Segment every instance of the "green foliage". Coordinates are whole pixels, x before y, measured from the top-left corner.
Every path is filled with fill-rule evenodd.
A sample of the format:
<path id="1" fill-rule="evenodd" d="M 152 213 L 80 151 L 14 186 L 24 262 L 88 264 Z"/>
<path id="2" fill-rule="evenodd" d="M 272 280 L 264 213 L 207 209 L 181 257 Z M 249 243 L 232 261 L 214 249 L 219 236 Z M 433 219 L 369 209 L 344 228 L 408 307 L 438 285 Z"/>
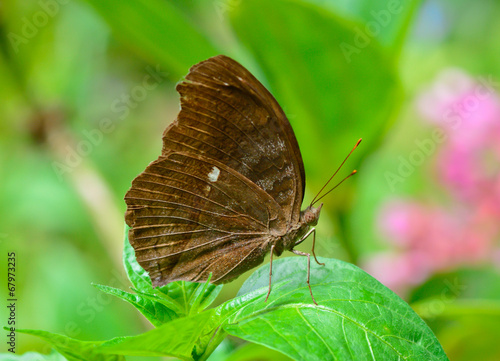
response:
<path id="1" fill-rule="evenodd" d="M 217 296 L 223 286 L 214 286 L 208 282 L 203 284 L 180 281 L 170 283 L 164 286 L 153 289 L 151 281 L 146 271 L 142 269 L 135 259 L 134 250 L 128 240 L 127 230 L 125 240 L 123 255 L 124 265 L 129 279 L 133 286 L 134 294 L 110 287 L 101 285 L 95 285 L 99 290 L 116 296 L 130 303 L 140 311 L 155 327 L 174 319 L 198 313 L 210 305 Z"/>
<path id="2" fill-rule="evenodd" d="M 22 355 L 8 354 L 0 354 L 0 361 L 68 361 L 61 354 L 54 350 L 48 355 L 43 355 L 38 353 L 32 352 L 28 352 Z"/>
<path id="3" fill-rule="evenodd" d="M 102 344 L 99 351 L 105 353 L 127 355 L 154 356 L 168 356 L 175 357 L 185 360 L 192 360 L 197 351 L 201 354 L 206 346 L 207 340 L 209 340 L 214 329 L 213 318 L 216 310 L 212 309 L 196 315 L 178 319 L 140 335 L 136 336 L 117 338 Z M 200 345 L 200 340 L 204 340 L 206 344 Z"/>
<path id="4" fill-rule="evenodd" d="M 328 3 L 328 6 L 335 10 L 361 22 L 358 26 L 358 30 L 368 32 L 371 30 L 376 32 L 375 37 L 390 53 L 397 57 L 403 44 L 408 28 L 414 17 L 414 13 L 422 2 L 422 0 L 376 2 L 369 0 L 360 0 L 356 1 L 342 0 Z"/>
<path id="5" fill-rule="evenodd" d="M 147 163 L 160 145 L 159 132 L 176 115 L 178 96 L 165 100 L 166 88 L 173 94 L 173 83 L 148 94 L 148 100 L 127 107 L 127 115 L 113 113 L 112 104 L 140 84 L 146 63 L 167 73 L 170 81 L 177 82 L 194 63 L 220 53 L 228 54 L 252 70 L 277 98 L 294 127 L 305 162 L 309 192 L 315 193 L 359 137 L 365 141 L 350 161 L 359 165 L 364 158 L 362 182 L 347 184 L 337 196 L 328 198 L 317 241 L 321 245 L 321 228 L 336 227 L 335 210 L 347 218 L 336 253 L 356 261 L 356 248 L 366 253 L 375 248 L 370 238 L 375 238 L 372 225 L 380 201 L 394 194 L 385 191 L 384 172 L 396 168 L 399 155 L 414 150 L 415 118 L 402 124 L 392 140 L 385 138 L 382 159 L 376 149 L 392 126 L 403 99 L 400 72 L 410 95 L 439 70 L 450 65 L 464 66 L 475 74 L 498 74 L 498 26 L 492 26 L 500 11 L 493 1 L 486 1 L 487 9 L 460 0 L 449 5 L 443 24 L 457 23 L 443 41 L 417 36 L 402 65 L 399 61 L 404 42 L 421 0 L 400 1 L 402 8 L 373 37 L 365 29 L 387 8 L 390 1 L 348 0 L 224 0 L 179 2 L 159 0 L 84 0 L 75 2 L 57 2 L 61 5 L 45 26 L 36 28 L 36 33 L 14 49 L 6 36 L 11 33 L 22 34 L 23 25 L 41 11 L 40 2 L 7 1 L 2 8 L 0 67 L 0 93 L 5 104 L 0 110 L 0 177 L 4 185 L 0 191 L 1 247 L 17 246 L 24 259 L 34 259 L 20 269 L 20 322 L 63 332 L 70 319 L 80 326 L 79 339 L 105 338 L 142 332 L 135 311 L 129 313 L 117 302 L 100 313 L 94 312 L 95 322 L 89 323 L 77 311 L 96 290 L 87 286 L 91 280 L 109 285 L 114 243 L 105 239 L 92 210 L 69 178 L 83 169 L 83 180 L 100 179 L 109 189 L 118 211 L 107 208 L 106 228 L 121 227 L 123 203 L 121 199 L 132 178 Z M 264 304 L 268 278 L 266 265 L 251 275 L 235 298 L 207 310 L 223 287 L 179 281 L 153 290 L 148 276 L 136 262 L 132 248 L 125 242 L 124 265 L 132 285 L 130 289 L 96 285 L 96 289 L 121 298 L 140 312 L 156 329 L 131 337 L 118 337 L 108 341 L 86 342 L 43 331 L 23 330 L 50 342 L 61 353 L 12 355 L 0 355 L 0 360 L 64 360 L 120 360 L 125 355 L 168 355 L 179 358 L 217 361 L 303 359 L 392 359 L 447 359 L 432 332 L 402 300 L 356 267 L 340 261 L 326 260 L 327 267 L 312 266 L 311 281 L 319 306 L 313 306 L 305 281 L 305 259 L 276 260 L 271 298 Z M 463 278 L 468 292 L 452 296 L 439 276 L 413 292 L 409 303 L 428 322 L 453 360 L 498 359 L 499 289 L 498 273 L 490 270 Z M 85 138 L 80 131 L 97 129 L 100 118 L 111 116 L 115 129 L 61 179 L 53 170 L 52 163 Z M 405 180 L 406 193 L 421 192 L 423 184 L 418 176 Z M 41 349 L 41 344 L 19 335 L 19 349 Z M 231 346 L 228 335 L 249 341 L 241 346 Z M 223 296 L 235 294 L 238 282 L 225 286 Z M 352 213 L 350 199 L 355 188 L 359 207 Z M 58 134 L 68 134 L 76 143 L 59 143 Z M 356 236 L 356 247 L 346 231 L 346 224 L 351 224 Z M 355 45 L 361 31 L 367 45 Z M 47 126 L 46 139 L 36 137 Z M 476 55 L 469 51 L 483 47 Z M 415 113 L 409 104 L 407 113 Z"/>
<path id="6" fill-rule="evenodd" d="M 403 300 L 356 266 L 337 260 L 322 258 L 325 266 L 316 265 L 313 270 L 312 288 L 319 307 L 313 304 L 306 282 L 307 273 L 305 259 L 297 257 L 276 260 L 273 266 L 273 287 L 270 299 L 264 303 L 268 288 L 268 266 L 260 267 L 244 284 L 237 297 L 209 310 L 202 311 L 212 300 L 215 287 L 186 282 L 175 282 L 162 287 L 161 297 L 141 276 L 140 267 L 135 260 L 129 257 L 129 245 L 125 247 L 124 258 L 128 268 L 136 271 L 131 275 L 138 286 L 142 281 L 145 286 L 140 298 L 130 301 L 133 295 L 122 293 L 118 290 L 100 286 L 101 290 L 115 295 L 131 303 L 158 328 L 136 336 L 116 338 L 106 342 L 81 342 L 45 332 L 25 330 L 21 331 L 45 338 L 65 356 L 83 355 L 89 352 L 103 354 L 102 361 L 117 355 L 169 356 L 187 360 L 206 360 L 227 334 L 277 350 L 296 360 L 324 360 L 382 358 L 389 360 L 448 360 L 442 348 L 430 329 Z M 169 310 L 190 310 L 182 315 L 177 312 L 176 317 L 165 317 L 165 310 L 156 309 L 152 312 L 150 303 L 146 303 L 144 299 L 163 305 Z M 169 300 L 163 303 L 162 298 Z"/>
<path id="7" fill-rule="evenodd" d="M 242 296 L 228 303 L 225 307 L 237 310 L 235 317 L 229 317 L 228 325 L 224 329 L 229 333 L 247 340 L 265 345 L 278 350 L 297 360 L 367 359 L 371 357 L 396 360 L 400 358 L 416 360 L 447 360 L 441 347 L 428 327 L 411 309 L 404 301 L 367 274 L 355 266 L 338 260 L 321 259 L 327 266 L 315 266 L 313 272 L 313 293 L 319 304 L 318 308 L 312 304 L 308 288 L 305 282 L 306 274 L 305 260 L 300 258 L 286 258 L 273 263 L 274 283 L 283 285 L 273 290 L 268 304 L 262 305 L 262 299 L 245 300 L 245 296 L 258 290 L 265 296 L 268 267 L 261 268 L 250 277 L 241 290 Z"/>
<path id="8" fill-rule="evenodd" d="M 114 355 L 106 355 L 95 349 L 103 342 L 89 342 L 76 340 L 65 336 L 45 331 L 37 330 L 31 330 L 17 329 L 17 333 L 24 333 L 39 337 L 45 340 L 53 345 L 55 349 L 69 361 L 86 361 L 90 360 L 95 361 L 122 361 L 126 360 L 122 356 Z M 57 360 L 56 355 L 53 353 L 50 360 Z"/>
<path id="9" fill-rule="evenodd" d="M 158 326 L 173 319 L 177 318 L 177 314 L 172 309 L 176 307 L 174 303 L 151 294 L 133 293 L 128 292 L 112 287 L 101 285 L 95 285 L 96 288 L 104 292 L 115 296 L 131 304 L 139 310 L 154 326 Z"/>
<path id="10" fill-rule="evenodd" d="M 495 360 L 500 358 L 500 349 L 490 347 L 498 341 L 498 326 L 500 322 L 500 274 L 496 271 L 484 267 L 479 269 L 468 269 L 436 275 L 415 290 L 412 294 L 409 301 L 412 307 L 435 331 L 439 338 L 445 341 L 448 346 L 447 352 L 451 360 L 465 361 L 474 359 L 476 354 L 481 354 L 483 360 Z M 480 338 L 473 335 L 482 334 Z"/>
<path id="11" fill-rule="evenodd" d="M 353 159 L 358 159 L 368 152 L 378 142 L 394 119 L 393 115 L 401 99 L 401 91 L 392 58 L 385 52 L 376 39 L 369 38 L 366 45 L 361 48 L 356 46 L 355 40 L 357 23 L 339 17 L 322 8 L 301 2 L 279 0 L 275 1 L 254 0 L 244 1 L 230 13 L 230 20 L 239 38 L 249 49 L 258 61 L 270 83 L 273 93 L 285 110 L 293 126 L 301 147 L 310 188 L 317 190 L 331 174 L 333 166 L 339 164 L 358 139 L 363 136 L 365 143 L 352 155 Z M 329 199 L 327 206 L 331 207 L 336 201 L 338 206 L 343 200 L 342 196 L 336 199 Z M 335 134 L 335 142 L 330 140 Z"/>
<path id="12" fill-rule="evenodd" d="M 281 353 L 258 344 L 248 343 L 236 348 L 222 344 L 217 349 L 209 358 L 208 361 L 253 361 L 257 360 L 262 361 L 288 361 L 293 360 Z"/>
<path id="13" fill-rule="evenodd" d="M 183 76 L 189 67 L 194 64 L 218 53 L 211 41 L 181 12 L 170 2 L 159 0 L 118 2 L 111 0 L 87 0 L 99 13 L 110 26 L 117 36 L 147 59 L 154 63 L 159 63 L 168 68 L 173 79 Z M 190 51 L 185 51 L 187 46 Z"/>

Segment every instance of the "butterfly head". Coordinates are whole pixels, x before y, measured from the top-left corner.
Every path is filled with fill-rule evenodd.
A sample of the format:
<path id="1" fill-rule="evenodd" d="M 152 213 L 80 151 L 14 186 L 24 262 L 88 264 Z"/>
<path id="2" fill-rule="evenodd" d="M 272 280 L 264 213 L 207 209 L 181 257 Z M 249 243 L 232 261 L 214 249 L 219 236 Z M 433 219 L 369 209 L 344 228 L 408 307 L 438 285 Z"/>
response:
<path id="1" fill-rule="evenodd" d="M 300 218 L 301 222 L 308 225 L 313 226 L 317 225 L 323 204 L 322 202 L 318 207 L 314 207 L 311 205 L 301 212 Z"/>

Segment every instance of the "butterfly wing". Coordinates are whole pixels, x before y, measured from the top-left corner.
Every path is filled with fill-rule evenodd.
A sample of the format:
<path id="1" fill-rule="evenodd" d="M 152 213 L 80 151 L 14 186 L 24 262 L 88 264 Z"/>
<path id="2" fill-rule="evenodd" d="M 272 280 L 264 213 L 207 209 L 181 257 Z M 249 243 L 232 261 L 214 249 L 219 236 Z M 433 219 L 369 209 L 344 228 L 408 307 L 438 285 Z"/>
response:
<path id="1" fill-rule="evenodd" d="M 172 150 L 200 153 L 220 161 L 255 183 L 273 197 L 281 207 L 287 219 L 293 224 L 298 221 L 304 193 L 305 179 L 303 162 L 295 135 L 288 120 L 278 103 L 266 88 L 247 70 L 237 62 L 223 55 L 219 55 L 193 66 L 183 82 L 178 84 L 177 89 L 181 96 L 181 109 L 176 122 L 166 129 L 163 138 L 163 152 Z"/>
<path id="2" fill-rule="evenodd" d="M 148 271 L 155 286 L 178 280 L 205 281 L 211 271 L 213 284 L 227 281 L 262 262 L 270 247 L 270 241 L 286 232 L 288 226 L 299 219 L 305 181 L 302 159 L 292 128 L 275 99 L 249 72 L 236 62 L 224 56 L 218 56 L 193 66 L 185 80 L 177 85 L 181 98 L 181 110 L 176 120 L 164 131 L 162 155 L 135 179 L 125 198 L 127 205 L 126 222 L 130 226 L 129 239 L 136 252 L 137 261 Z"/>
<path id="3" fill-rule="evenodd" d="M 134 181 L 125 198 L 128 206 L 126 221 L 130 226 L 129 239 L 136 252 L 136 257 L 141 266 L 148 271 L 155 286 L 178 280 L 205 281 L 211 271 L 213 284 L 228 280 L 261 263 L 270 246 L 269 226 L 273 220 L 285 225 L 283 216 L 277 203 L 260 188 L 222 163 L 197 154 L 170 152 L 149 165 Z"/>

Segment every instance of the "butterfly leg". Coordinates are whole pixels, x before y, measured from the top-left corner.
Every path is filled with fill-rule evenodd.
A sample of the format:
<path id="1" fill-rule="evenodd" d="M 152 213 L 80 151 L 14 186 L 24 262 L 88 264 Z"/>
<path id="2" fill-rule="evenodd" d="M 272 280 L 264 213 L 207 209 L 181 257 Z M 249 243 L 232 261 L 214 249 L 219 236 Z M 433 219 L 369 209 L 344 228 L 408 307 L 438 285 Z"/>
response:
<path id="1" fill-rule="evenodd" d="M 315 244 L 316 230 L 313 226 L 299 241 L 296 242 L 294 246 L 295 246 L 301 243 L 306 239 L 312 234 L 313 236 L 312 249 L 312 253 L 317 264 L 324 266 L 325 264 L 318 261 L 315 254 Z"/>
<path id="2" fill-rule="evenodd" d="M 270 255 L 270 264 L 269 281 L 269 287 L 268 291 L 265 301 L 266 303 L 268 299 L 271 292 L 271 288 L 272 270 L 272 262 L 273 258 L 274 244 L 271 246 Z"/>
<path id="3" fill-rule="evenodd" d="M 303 256 L 307 256 L 307 282 L 312 300 L 313 300 L 314 304 L 318 305 L 313 295 L 310 283 L 310 254 L 296 250 L 291 250 L 294 254 Z"/>
<path id="4" fill-rule="evenodd" d="M 312 253 L 317 264 L 324 266 L 325 264 L 318 261 L 315 254 L 315 248 L 316 232 L 315 228 L 312 228 L 311 231 L 313 235 L 312 249 Z"/>

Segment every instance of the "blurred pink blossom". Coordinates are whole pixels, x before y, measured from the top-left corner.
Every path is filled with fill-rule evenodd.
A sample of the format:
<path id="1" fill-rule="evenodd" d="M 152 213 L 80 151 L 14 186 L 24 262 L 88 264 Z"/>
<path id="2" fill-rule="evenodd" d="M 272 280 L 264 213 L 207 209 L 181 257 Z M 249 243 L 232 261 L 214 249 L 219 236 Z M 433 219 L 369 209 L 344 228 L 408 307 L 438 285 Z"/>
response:
<path id="1" fill-rule="evenodd" d="M 460 70 L 445 70 L 437 79 L 417 100 L 417 109 L 427 121 L 445 131 L 447 139 L 437 151 L 435 166 L 440 184 L 449 195 L 450 205 L 427 204 L 417 200 L 394 200 L 384 205 L 377 221 L 380 234 L 392 246 L 392 250 L 375 255 L 366 261 L 365 268 L 392 289 L 399 291 L 418 284 L 434 273 L 462 266 L 488 262 L 500 263 L 499 249 L 496 242 L 500 234 L 500 105 L 497 92 L 485 79 L 475 80 Z"/>
<path id="2" fill-rule="evenodd" d="M 448 136 L 448 140 L 438 155 L 437 170 L 443 184 L 449 186 L 455 196 L 474 201 L 479 195 L 478 193 L 490 188 L 498 175 L 500 160 L 500 105 L 497 93 L 488 82 L 488 77 L 476 81 L 459 69 L 445 70 L 437 79 L 417 100 L 417 109 L 427 120 L 443 128 Z M 494 172 L 490 171 L 493 164 Z"/>

